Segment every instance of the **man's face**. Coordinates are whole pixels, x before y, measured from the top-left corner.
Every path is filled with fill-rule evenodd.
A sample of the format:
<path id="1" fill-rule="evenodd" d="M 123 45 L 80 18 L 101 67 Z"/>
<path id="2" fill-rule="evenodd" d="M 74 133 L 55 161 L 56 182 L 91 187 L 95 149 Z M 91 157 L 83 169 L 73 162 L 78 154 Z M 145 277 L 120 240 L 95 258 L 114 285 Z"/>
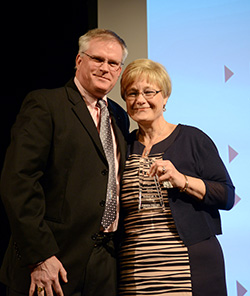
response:
<path id="1" fill-rule="evenodd" d="M 102 97 L 111 91 L 118 79 L 121 72 L 122 50 L 121 45 L 117 42 L 112 40 L 108 40 L 92 39 L 89 43 L 89 47 L 84 54 L 78 54 L 76 58 L 76 76 L 79 81 L 85 90 L 86 90 L 93 96 L 97 98 L 101 98 Z"/>

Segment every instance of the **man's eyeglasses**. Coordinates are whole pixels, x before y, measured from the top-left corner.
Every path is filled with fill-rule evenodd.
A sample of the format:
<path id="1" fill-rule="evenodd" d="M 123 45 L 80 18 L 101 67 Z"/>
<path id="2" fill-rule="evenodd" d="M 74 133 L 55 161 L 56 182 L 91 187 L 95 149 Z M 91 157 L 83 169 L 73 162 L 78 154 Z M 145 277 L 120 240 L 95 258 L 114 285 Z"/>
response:
<path id="1" fill-rule="evenodd" d="M 147 89 L 149 90 L 145 90 L 141 92 L 133 90 L 128 91 L 128 92 L 125 97 L 127 100 L 131 100 L 131 101 L 135 99 L 141 94 L 142 94 L 144 98 L 148 100 L 149 99 L 151 99 L 160 92 L 163 90 L 157 90 L 159 91 L 152 89 Z"/>
<path id="2" fill-rule="evenodd" d="M 118 70 L 123 64 L 124 63 L 112 60 L 107 60 L 101 57 L 95 56 L 90 55 L 85 52 L 82 52 L 82 54 L 86 55 L 88 57 L 93 61 L 95 65 L 99 67 L 103 65 L 106 61 L 108 65 L 108 66 L 111 71 L 118 71 Z"/>

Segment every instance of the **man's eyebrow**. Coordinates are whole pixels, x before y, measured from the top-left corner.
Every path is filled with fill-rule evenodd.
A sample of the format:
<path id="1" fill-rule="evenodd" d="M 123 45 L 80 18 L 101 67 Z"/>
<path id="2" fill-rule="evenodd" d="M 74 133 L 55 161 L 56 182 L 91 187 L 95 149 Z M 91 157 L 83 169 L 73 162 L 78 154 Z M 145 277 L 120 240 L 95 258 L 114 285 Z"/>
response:
<path id="1" fill-rule="evenodd" d="M 98 55 L 93 54 L 92 57 L 98 59 L 105 61 L 106 59 L 105 58 Z M 112 62 L 119 63 L 118 61 L 112 58 L 111 59 L 107 59 L 108 62 Z"/>

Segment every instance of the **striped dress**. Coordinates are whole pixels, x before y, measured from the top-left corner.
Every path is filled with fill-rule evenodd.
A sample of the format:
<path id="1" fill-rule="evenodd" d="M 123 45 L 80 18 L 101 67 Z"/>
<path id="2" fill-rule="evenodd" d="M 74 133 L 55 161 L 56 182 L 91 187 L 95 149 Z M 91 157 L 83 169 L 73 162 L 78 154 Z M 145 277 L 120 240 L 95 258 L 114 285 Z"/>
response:
<path id="1" fill-rule="evenodd" d="M 177 232 L 168 201 L 168 193 L 166 188 L 159 184 L 158 180 L 147 175 L 152 162 L 158 159 L 162 159 L 162 154 L 156 154 L 143 157 L 139 154 L 131 154 L 127 160 L 123 178 L 121 204 L 125 215 L 124 222 L 124 237 L 120 252 L 120 271 L 119 296 L 146 295 L 161 295 L 192 296 L 191 276 L 188 252 L 187 248 L 181 240 Z"/>

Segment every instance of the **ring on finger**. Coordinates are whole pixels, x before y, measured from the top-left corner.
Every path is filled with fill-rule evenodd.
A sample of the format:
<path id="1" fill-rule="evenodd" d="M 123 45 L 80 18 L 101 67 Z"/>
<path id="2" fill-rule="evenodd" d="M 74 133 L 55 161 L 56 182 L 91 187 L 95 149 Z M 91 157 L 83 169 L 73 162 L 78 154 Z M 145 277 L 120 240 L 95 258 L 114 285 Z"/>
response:
<path id="1" fill-rule="evenodd" d="M 40 293 L 44 291 L 44 287 L 37 287 L 37 292 Z"/>
<path id="2" fill-rule="evenodd" d="M 167 171 L 166 170 L 165 166 L 162 166 L 162 172 L 163 174 Z"/>

